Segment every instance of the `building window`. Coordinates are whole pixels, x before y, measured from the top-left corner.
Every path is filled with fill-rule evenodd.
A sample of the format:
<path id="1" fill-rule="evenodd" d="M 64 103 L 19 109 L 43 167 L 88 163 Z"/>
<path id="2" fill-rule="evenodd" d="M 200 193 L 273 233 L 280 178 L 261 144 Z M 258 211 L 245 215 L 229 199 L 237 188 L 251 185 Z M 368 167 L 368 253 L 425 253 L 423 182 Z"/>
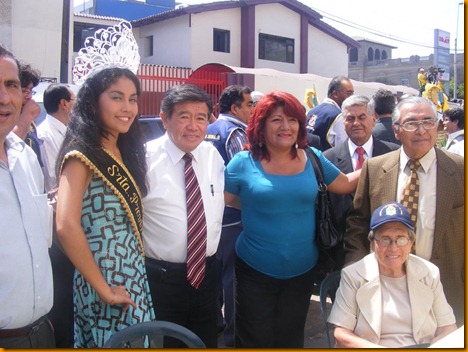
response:
<path id="1" fill-rule="evenodd" d="M 388 57 L 387 53 L 384 49 L 382 52 L 382 57 L 381 58 L 382 60 L 386 60 Z"/>
<path id="2" fill-rule="evenodd" d="M 380 51 L 381 50 L 377 49 L 375 51 L 375 60 L 380 60 Z"/>
<path id="3" fill-rule="evenodd" d="M 352 48 L 350 49 L 349 58 L 350 62 L 357 62 L 358 60 L 358 49 L 356 48 Z"/>
<path id="4" fill-rule="evenodd" d="M 144 38 L 143 39 L 143 55 L 144 57 L 148 57 L 153 56 L 153 37 L 152 35 Z"/>
<path id="5" fill-rule="evenodd" d="M 368 61 L 373 61 L 374 59 L 374 50 L 371 48 L 369 48 L 368 51 Z"/>
<path id="6" fill-rule="evenodd" d="M 84 41 L 89 37 L 93 37 L 96 31 L 100 29 L 106 29 L 109 27 L 101 25 L 97 25 L 86 23 L 74 22 L 73 45 L 73 51 L 78 52 L 82 48 L 84 48 Z"/>
<path id="7" fill-rule="evenodd" d="M 283 62 L 290 63 L 294 63 L 294 39 L 276 36 L 265 34 L 259 33 L 259 59 L 263 59 L 273 61 Z"/>
<path id="8" fill-rule="evenodd" d="M 228 53 L 230 53 L 230 31 L 226 30 L 218 29 L 214 28 L 213 31 L 213 51 Z"/>

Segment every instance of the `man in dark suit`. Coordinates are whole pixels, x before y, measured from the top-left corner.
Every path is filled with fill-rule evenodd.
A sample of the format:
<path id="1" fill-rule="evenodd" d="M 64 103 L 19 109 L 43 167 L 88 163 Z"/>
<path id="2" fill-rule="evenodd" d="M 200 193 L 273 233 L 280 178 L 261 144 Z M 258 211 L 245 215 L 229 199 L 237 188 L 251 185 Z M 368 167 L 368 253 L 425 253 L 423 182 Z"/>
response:
<path id="1" fill-rule="evenodd" d="M 402 143 L 402 148 L 388 154 L 370 159 L 364 163 L 352 206 L 347 219 L 347 230 L 344 240 L 346 255 L 345 264 L 349 264 L 363 258 L 369 251 L 368 233 L 370 217 L 374 210 L 385 202 L 400 201 L 406 183 L 410 177 L 410 171 L 407 162 L 411 160 L 419 161 L 421 166 L 416 171 L 419 181 L 419 193 L 417 209 L 415 254 L 434 263 L 439 267 L 441 280 L 448 301 L 454 310 L 458 326 L 464 324 L 464 266 L 465 262 L 464 209 L 464 159 L 458 155 L 435 148 L 437 133 L 437 112 L 433 103 L 422 97 L 409 97 L 399 102 L 394 111 L 392 118 L 396 136 Z M 397 246 L 393 249 L 397 254 Z"/>
<path id="2" fill-rule="evenodd" d="M 344 129 L 348 137 L 345 141 L 334 147 L 325 151 L 323 155 L 345 174 L 358 170 L 363 166 L 359 161 L 359 148 L 363 149 L 361 160 L 384 154 L 399 148 L 395 143 L 384 142 L 372 137 L 372 132 L 376 121 L 374 107 L 371 101 L 365 96 L 353 95 L 342 102 L 342 109 Z M 330 193 L 330 197 L 336 218 L 336 226 L 344 235 L 346 228 L 346 220 L 347 214 L 353 203 L 354 194 L 341 195 Z M 332 252 L 336 270 L 341 269 L 344 263 L 344 250 L 342 246 L 337 246 Z"/>

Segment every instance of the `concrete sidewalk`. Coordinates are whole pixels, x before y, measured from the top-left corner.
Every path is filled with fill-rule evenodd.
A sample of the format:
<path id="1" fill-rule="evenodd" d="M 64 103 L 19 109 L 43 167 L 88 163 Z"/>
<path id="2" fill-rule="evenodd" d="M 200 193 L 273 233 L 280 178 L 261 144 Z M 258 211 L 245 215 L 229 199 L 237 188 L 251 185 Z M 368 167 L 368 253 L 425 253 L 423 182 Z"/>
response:
<path id="1" fill-rule="evenodd" d="M 304 344 L 304 348 L 328 348 L 327 336 L 325 330 L 325 325 L 321 315 L 319 297 L 314 295 L 312 295 L 305 327 Z M 225 348 L 222 334 L 220 334 L 218 340 L 218 348 Z M 331 303 L 328 299 L 327 308 L 329 313 L 331 308 Z M 331 337 L 333 332 L 330 329 Z"/>
<path id="2" fill-rule="evenodd" d="M 312 295 L 305 327 L 305 331 L 304 348 L 328 348 L 327 338 L 325 325 L 321 314 L 319 296 Z M 331 302 L 328 298 L 327 308 L 328 314 L 331 309 Z M 333 344 L 333 333 L 331 328 L 330 330 L 330 334 Z"/>

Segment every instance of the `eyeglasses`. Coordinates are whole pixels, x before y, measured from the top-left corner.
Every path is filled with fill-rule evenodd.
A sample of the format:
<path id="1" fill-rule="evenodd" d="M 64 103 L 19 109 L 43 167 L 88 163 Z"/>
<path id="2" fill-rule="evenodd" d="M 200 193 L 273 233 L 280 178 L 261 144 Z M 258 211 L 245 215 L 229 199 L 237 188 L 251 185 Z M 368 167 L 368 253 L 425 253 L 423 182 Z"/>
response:
<path id="1" fill-rule="evenodd" d="M 435 119 L 426 119 L 428 120 L 416 121 L 411 121 L 401 124 L 397 123 L 393 124 L 397 127 L 401 127 L 404 130 L 410 132 L 416 131 L 419 127 L 421 124 L 425 130 L 429 130 L 435 128 L 437 124 L 437 120 Z"/>
<path id="2" fill-rule="evenodd" d="M 411 240 L 407 237 L 398 237 L 395 241 L 388 237 L 383 237 L 379 239 L 375 238 L 374 239 L 379 245 L 381 247 L 387 247 L 391 245 L 394 241 L 396 243 L 398 247 L 403 247 L 407 245 L 409 242 Z"/>
<path id="3" fill-rule="evenodd" d="M 36 93 L 37 92 L 32 89 L 24 88 L 22 88 L 22 93 L 24 94 L 28 93 L 32 95 L 30 96 L 34 96 Z"/>

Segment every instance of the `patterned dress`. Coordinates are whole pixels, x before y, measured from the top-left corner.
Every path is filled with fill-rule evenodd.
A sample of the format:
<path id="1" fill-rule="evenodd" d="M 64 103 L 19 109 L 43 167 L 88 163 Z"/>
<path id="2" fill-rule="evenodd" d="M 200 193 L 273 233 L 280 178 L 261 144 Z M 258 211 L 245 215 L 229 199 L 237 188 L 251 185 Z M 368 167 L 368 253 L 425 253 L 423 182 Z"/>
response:
<path id="1" fill-rule="evenodd" d="M 82 226 L 95 260 L 108 284 L 112 286 L 124 285 L 138 308 L 134 309 L 131 305 L 125 313 L 120 305 L 109 305 L 100 300 L 98 295 L 77 270 L 75 271 L 74 284 L 75 347 L 90 348 L 102 347 L 107 340 L 116 332 L 128 326 L 155 319 L 152 302 L 141 249 L 130 221 L 118 198 L 104 181 L 95 173 L 83 197 L 82 216 Z"/>

